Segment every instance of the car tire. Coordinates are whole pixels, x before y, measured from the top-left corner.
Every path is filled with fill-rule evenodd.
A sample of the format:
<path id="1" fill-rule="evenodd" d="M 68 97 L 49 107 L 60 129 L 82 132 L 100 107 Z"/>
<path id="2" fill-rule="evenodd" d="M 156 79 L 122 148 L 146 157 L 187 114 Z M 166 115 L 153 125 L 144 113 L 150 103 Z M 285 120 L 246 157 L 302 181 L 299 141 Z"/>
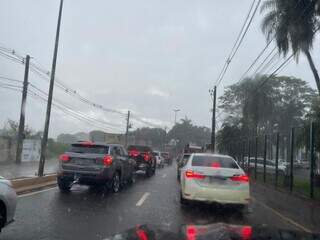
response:
<path id="1" fill-rule="evenodd" d="M 111 191 L 114 193 L 116 193 L 120 191 L 121 187 L 121 180 L 119 172 L 115 172 L 111 182 Z"/>
<path id="2" fill-rule="evenodd" d="M 188 200 L 187 201 L 184 197 L 183 199 L 183 195 L 181 191 L 180 194 L 180 204 L 185 206 L 186 205 L 189 203 Z"/>
<path id="3" fill-rule="evenodd" d="M 146 177 L 151 177 L 153 175 L 155 171 L 152 171 L 154 170 L 150 167 L 148 167 L 145 174 L 146 174 Z"/>
<path id="4" fill-rule="evenodd" d="M 60 178 L 58 178 L 57 181 L 58 186 L 60 190 L 60 192 L 65 193 L 66 193 L 70 192 L 71 188 L 71 181 L 62 179 Z"/>
<path id="5" fill-rule="evenodd" d="M 1 232 L 1 231 L 5 224 L 5 208 L 4 210 L 1 204 L 0 206 L 0 234 Z"/>
<path id="6" fill-rule="evenodd" d="M 135 172 L 131 172 L 131 174 L 128 180 L 129 185 L 130 184 L 134 184 L 136 180 L 136 176 Z"/>

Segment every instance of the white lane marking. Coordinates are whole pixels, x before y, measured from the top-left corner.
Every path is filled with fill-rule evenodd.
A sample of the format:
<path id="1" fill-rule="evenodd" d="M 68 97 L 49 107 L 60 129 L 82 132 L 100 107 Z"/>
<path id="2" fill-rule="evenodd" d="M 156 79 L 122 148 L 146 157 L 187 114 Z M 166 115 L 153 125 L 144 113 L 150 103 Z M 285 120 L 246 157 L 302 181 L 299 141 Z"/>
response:
<path id="1" fill-rule="evenodd" d="M 310 233 L 312 233 L 312 231 L 306 227 L 285 216 L 280 213 L 274 209 L 259 201 L 252 197 L 251 198 L 251 199 L 259 204 L 265 208 L 271 211 L 275 214 L 282 218 L 284 220 L 288 222 L 296 227 L 301 229 L 305 232 Z"/>
<path id="2" fill-rule="evenodd" d="M 165 178 L 167 175 L 168 174 L 163 174 L 162 178 Z"/>
<path id="3" fill-rule="evenodd" d="M 142 197 L 140 199 L 136 204 L 136 206 L 141 206 L 148 197 L 150 194 L 151 193 L 148 192 L 144 193 Z"/>
<path id="4" fill-rule="evenodd" d="M 26 197 L 34 195 L 45 192 L 50 191 L 56 189 L 57 189 L 57 187 L 54 187 L 50 188 L 34 192 L 24 194 L 20 195 L 18 195 L 18 198 Z"/>

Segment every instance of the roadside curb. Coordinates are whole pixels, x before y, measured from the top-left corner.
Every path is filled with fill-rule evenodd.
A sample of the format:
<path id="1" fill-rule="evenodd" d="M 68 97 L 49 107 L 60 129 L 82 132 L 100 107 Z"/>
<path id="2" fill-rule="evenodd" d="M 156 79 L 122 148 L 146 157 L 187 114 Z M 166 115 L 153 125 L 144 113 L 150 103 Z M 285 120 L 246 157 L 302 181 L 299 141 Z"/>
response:
<path id="1" fill-rule="evenodd" d="M 31 191 L 42 188 L 56 185 L 57 184 L 56 180 L 57 174 L 51 174 L 41 177 L 34 177 L 18 179 L 11 180 L 12 185 L 18 195 L 25 192 Z"/>

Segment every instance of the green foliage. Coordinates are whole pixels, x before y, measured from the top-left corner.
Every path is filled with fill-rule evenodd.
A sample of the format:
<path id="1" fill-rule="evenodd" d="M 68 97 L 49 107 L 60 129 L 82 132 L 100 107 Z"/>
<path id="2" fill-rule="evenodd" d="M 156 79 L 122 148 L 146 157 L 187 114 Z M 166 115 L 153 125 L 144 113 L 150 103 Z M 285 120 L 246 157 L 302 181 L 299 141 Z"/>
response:
<path id="1" fill-rule="evenodd" d="M 276 42 L 279 52 L 287 55 L 290 49 L 291 49 L 297 61 L 301 52 L 305 54 L 308 60 L 311 69 L 315 78 L 319 93 L 320 95 L 320 80 L 312 58 L 310 52 L 312 49 L 316 34 L 319 27 L 318 13 L 318 1 L 312 0 L 266 0 L 262 5 L 261 12 L 265 14 L 262 24 L 262 31 L 266 36 L 268 41 L 274 38 Z"/>
<path id="2" fill-rule="evenodd" d="M 162 147 L 165 143 L 166 139 L 166 131 L 160 128 L 150 128 L 146 127 L 144 128 L 140 128 L 130 133 L 130 135 L 134 136 L 136 142 L 141 142 L 150 143 L 153 147 L 158 148 Z"/>
<path id="3" fill-rule="evenodd" d="M 173 139 L 178 140 L 177 147 L 179 150 L 183 149 L 185 145 L 189 143 L 193 143 L 196 144 L 200 146 L 204 146 L 210 142 L 211 131 L 209 128 L 205 127 L 197 126 L 193 125 L 191 120 L 186 118 L 187 119 L 182 119 L 180 123 L 178 123 L 169 131 L 168 135 L 168 139 Z"/>
<path id="4" fill-rule="evenodd" d="M 219 106 L 227 115 L 224 124 L 218 134 L 218 143 L 219 149 L 225 150 L 224 148 L 230 143 L 228 139 L 237 139 L 237 135 L 245 138 L 252 137 L 259 134 L 264 133 L 270 134 L 276 131 L 288 133 L 293 126 L 299 126 L 303 125 L 308 112 L 313 108 L 317 108 L 317 104 L 311 102 L 316 98 L 316 94 L 314 90 L 308 86 L 306 82 L 300 79 L 286 76 L 273 77 L 266 81 L 267 76 L 256 76 L 253 78 L 248 78 L 241 82 L 230 86 L 226 88 L 224 95 L 220 97 L 221 106 Z"/>

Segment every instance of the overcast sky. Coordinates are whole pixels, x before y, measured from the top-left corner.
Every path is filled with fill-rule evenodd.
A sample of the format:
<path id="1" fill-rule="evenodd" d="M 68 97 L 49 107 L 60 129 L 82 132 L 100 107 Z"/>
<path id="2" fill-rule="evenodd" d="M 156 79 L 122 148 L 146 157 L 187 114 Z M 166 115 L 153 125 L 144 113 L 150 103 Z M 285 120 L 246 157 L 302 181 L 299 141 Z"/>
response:
<path id="1" fill-rule="evenodd" d="M 135 115 L 164 126 L 172 126 L 174 119 L 173 108 L 179 108 L 178 119 L 187 116 L 196 124 L 210 126 L 210 101 L 208 90 L 213 85 L 236 38 L 252 0 L 246 0 L 133 0 L 112 1 L 108 0 L 65 0 L 64 4 L 56 75 L 57 79 L 87 98 L 106 107 L 123 111 L 130 109 Z M 15 49 L 19 54 L 31 54 L 33 63 L 38 64 L 50 71 L 51 67 L 59 0 L 0 0 L 0 46 Z M 266 41 L 260 29 L 261 17 L 260 12 L 255 18 L 242 45 L 218 90 L 218 95 L 222 94 L 225 87 L 237 81 L 265 45 Z M 54 97 L 60 101 L 89 116 L 121 125 L 109 131 L 120 132 L 125 131 L 125 119 L 117 114 L 103 112 L 87 105 L 55 88 Z M 89 131 L 98 128 L 71 117 L 65 113 L 53 108 L 50 130 L 50 136 L 55 136 L 63 132 Z M 8 118 L 18 120 L 21 100 L 21 93 L 0 88 L 0 127 Z M 43 128 L 45 112 L 45 102 L 28 97 L 26 112 L 26 124 L 39 131 Z M 303 78 L 315 87 L 314 81 L 305 57 L 301 56 L 299 64 L 293 62 L 281 73 Z M 13 62 L 0 56 L 0 76 L 23 80 L 24 66 Z M 47 92 L 49 83 L 31 72 L 30 82 Z M 320 68 L 319 49 L 317 46 L 313 52 L 316 64 Z M 142 125 L 133 121 L 134 128 Z"/>

